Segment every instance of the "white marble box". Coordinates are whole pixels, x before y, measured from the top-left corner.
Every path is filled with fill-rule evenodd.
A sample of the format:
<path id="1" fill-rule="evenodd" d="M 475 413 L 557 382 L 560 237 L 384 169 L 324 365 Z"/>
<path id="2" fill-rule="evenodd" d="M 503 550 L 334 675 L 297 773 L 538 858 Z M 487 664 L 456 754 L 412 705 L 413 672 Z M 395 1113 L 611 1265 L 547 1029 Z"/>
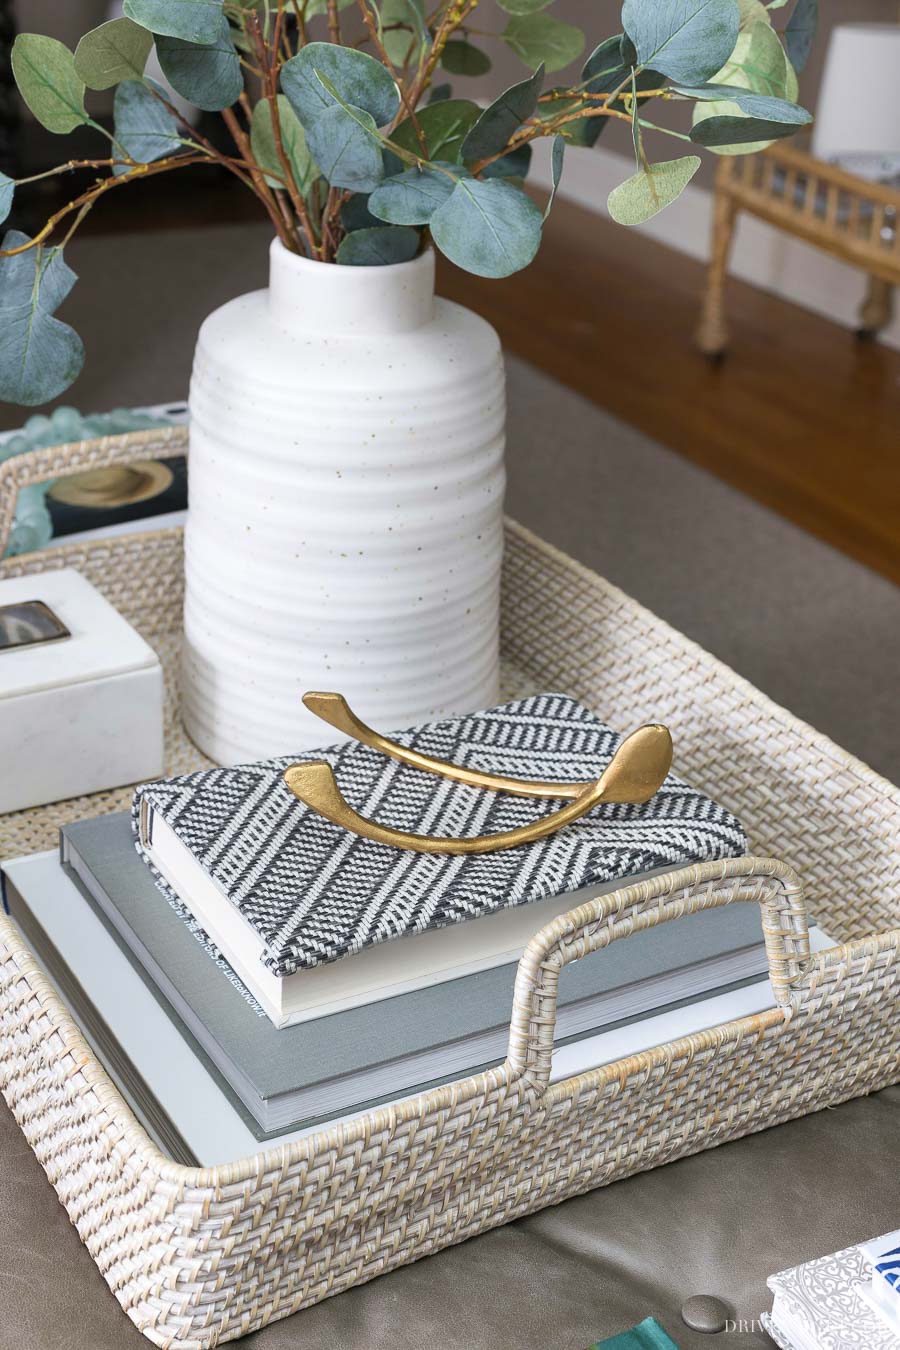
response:
<path id="1" fill-rule="evenodd" d="M 73 568 L 0 581 L 0 813 L 18 810 L 160 776 L 163 771 L 163 677 L 157 654 L 101 594 Z M 28 626 L 19 609 L 5 609 L 41 601 L 68 631 L 68 635 L 24 645 L 9 645 L 12 638 L 24 634 Z"/>

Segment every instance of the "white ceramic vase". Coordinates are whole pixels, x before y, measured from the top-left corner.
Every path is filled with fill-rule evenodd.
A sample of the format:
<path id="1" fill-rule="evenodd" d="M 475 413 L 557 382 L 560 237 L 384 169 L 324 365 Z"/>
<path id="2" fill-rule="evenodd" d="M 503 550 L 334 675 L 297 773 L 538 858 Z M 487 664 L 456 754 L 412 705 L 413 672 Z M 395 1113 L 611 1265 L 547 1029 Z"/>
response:
<path id="1" fill-rule="evenodd" d="M 187 730 L 198 746 L 217 762 L 232 763 L 307 750 L 337 736 L 303 709 L 300 696 L 307 689 L 339 690 L 364 719 L 384 730 L 489 706 L 497 700 L 499 596 L 504 478 L 504 376 L 499 340 L 488 324 L 462 307 L 434 297 L 434 257 L 430 250 L 408 263 L 378 268 L 320 264 L 292 254 L 276 241 L 270 253 L 270 288 L 232 301 L 209 316 L 200 331 L 191 386 L 190 508 L 186 533 L 183 707 Z"/>

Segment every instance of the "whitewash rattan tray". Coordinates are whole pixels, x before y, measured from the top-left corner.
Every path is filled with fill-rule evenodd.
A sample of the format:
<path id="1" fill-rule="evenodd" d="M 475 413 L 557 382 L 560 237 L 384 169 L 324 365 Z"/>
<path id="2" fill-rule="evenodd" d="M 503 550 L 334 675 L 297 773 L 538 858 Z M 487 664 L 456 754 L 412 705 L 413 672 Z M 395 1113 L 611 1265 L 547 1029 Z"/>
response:
<path id="1" fill-rule="evenodd" d="M 566 690 L 621 728 L 659 717 L 673 729 L 678 771 L 741 815 L 757 856 L 690 868 L 604 897 L 553 922 L 532 940 L 512 991 L 509 1057 L 492 1070 L 231 1165 L 201 1170 L 172 1164 L 156 1149 L 98 1063 L 12 923 L 0 915 L 0 1088 L 106 1281 L 136 1326 L 156 1345 L 200 1348 L 231 1338 L 493 1226 L 633 1173 L 900 1080 L 897 1022 L 900 906 L 900 792 L 612 586 L 512 523 L 508 525 L 503 620 L 507 694 L 548 687 Z M 761 904 L 777 1007 L 549 1085 L 557 981 L 561 967 L 642 928 L 690 911 L 740 900 Z M 170 679 L 168 758 L 173 773 L 204 764 L 179 727 L 173 678 L 182 602 L 181 532 L 171 529 L 55 548 L 0 564 L 0 576 L 34 574 L 66 565 L 79 567 L 157 647 Z M 19 486 L 97 465 L 181 453 L 187 433 L 174 428 L 22 455 L 0 466 L 0 555 Z M 130 794 L 124 789 L 0 818 L 0 858 L 53 847 L 61 822 L 124 807 Z M 809 959 L 804 894 L 823 925 L 843 945 Z"/>

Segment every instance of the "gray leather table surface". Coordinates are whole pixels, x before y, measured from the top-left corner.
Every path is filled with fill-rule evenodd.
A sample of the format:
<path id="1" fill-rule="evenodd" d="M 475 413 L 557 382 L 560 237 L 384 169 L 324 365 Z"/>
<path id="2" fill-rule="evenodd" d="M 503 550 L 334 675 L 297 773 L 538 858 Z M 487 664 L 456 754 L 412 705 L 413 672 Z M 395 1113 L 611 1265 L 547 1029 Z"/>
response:
<path id="1" fill-rule="evenodd" d="M 764 1279 L 773 1271 L 900 1226 L 900 1088 L 896 1087 L 607 1187 L 475 1239 L 272 1325 L 242 1343 L 261 1350 L 576 1350 L 654 1314 L 685 1350 L 741 1350 L 772 1345 L 758 1326 L 747 1326 L 769 1303 Z M 508 509 L 519 519 L 629 591 L 885 775 L 900 781 L 896 692 L 900 655 L 900 592 L 522 364 L 511 362 Z M 83 242 L 66 255 L 83 278 L 63 316 L 78 327 L 88 347 L 88 367 L 67 400 L 87 411 L 184 396 L 193 337 L 201 317 L 223 299 L 264 283 L 266 227 L 243 227 Z M 0 1350 L 124 1350 L 146 1344 L 119 1310 L 6 1108 L 0 1107 Z M 717 1335 L 693 1333 L 679 1321 L 681 1303 L 696 1292 L 724 1297 L 745 1327 Z M 18 425 L 18 410 L 2 407 L 0 426 Z"/>

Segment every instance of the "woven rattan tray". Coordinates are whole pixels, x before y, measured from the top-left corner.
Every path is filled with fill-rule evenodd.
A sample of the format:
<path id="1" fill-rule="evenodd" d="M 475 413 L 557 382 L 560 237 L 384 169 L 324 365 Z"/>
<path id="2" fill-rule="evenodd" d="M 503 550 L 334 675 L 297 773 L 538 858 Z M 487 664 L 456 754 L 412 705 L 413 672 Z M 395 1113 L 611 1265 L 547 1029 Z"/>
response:
<path id="1" fill-rule="evenodd" d="M 200 1170 L 173 1165 L 155 1148 L 99 1065 L 12 923 L 0 915 L 0 1087 L 85 1244 L 132 1321 L 158 1346 L 210 1347 L 468 1236 L 613 1180 L 894 1082 L 900 1077 L 896 1024 L 900 901 L 900 792 L 613 587 L 514 524 L 508 525 L 502 624 L 508 694 L 563 688 L 622 728 L 659 716 L 674 730 L 678 771 L 741 815 L 758 856 L 691 868 L 608 895 L 553 922 L 532 941 L 520 964 L 514 992 L 508 1058 L 490 1071 L 228 1166 Z M 689 911 L 739 901 L 761 903 L 777 1007 L 560 1082 L 549 1083 L 557 982 L 561 967 L 631 933 Z M 0 564 L 0 577 L 77 565 L 159 650 L 170 679 L 168 768 L 181 772 L 204 762 L 180 731 L 173 677 L 181 608 L 181 532 L 173 529 L 55 548 Z M 102 464 L 184 452 L 186 433 L 174 428 L 23 455 L 0 466 L 0 555 L 19 486 Z M 0 818 L 0 858 L 54 846 L 60 822 L 125 806 L 130 793 L 119 791 Z M 809 958 L 804 893 L 793 870 L 773 857 L 789 860 L 824 927 L 845 945 Z"/>

